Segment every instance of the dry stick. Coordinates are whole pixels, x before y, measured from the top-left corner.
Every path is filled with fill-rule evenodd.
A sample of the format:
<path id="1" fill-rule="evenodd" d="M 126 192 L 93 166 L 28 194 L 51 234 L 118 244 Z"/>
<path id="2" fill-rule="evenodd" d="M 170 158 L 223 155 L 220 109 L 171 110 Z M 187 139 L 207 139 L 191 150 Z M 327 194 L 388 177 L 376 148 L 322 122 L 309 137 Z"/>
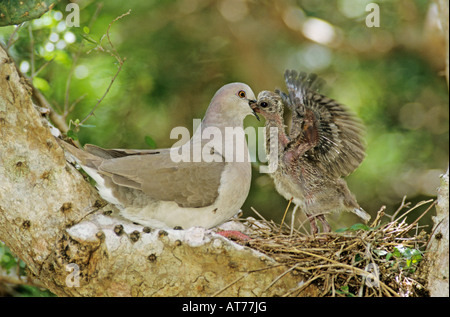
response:
<path id="1" fill-rule="evenodd" d="M 277 277 L 264 289 L 262 293 L 264 293 L 280 279 L 288 273 L 295 269 L 301 263 L 298 263 L 296 264 L 285 271 Z"/>
<path id="2" fill-rule="evenodd" d="M 372 274 L 364 270 L 345 264 L 339 262 L 319 255 L 305 251 L 300 250 L 296 250 L 302 253 L 311 256 L 319 258 L 323 260 L 325 260 L 347 269 L 350 270 L 355 273 L 360 275 L 365 276 L 371 275 Z M 386 285 L 381 281 L 379 281 L 380 285 L 381 285 L 390 291 L 396 296 L 398 296 L 398 294 L 388 286 Z"/>
<path id="3" fill-rule="evenodd" d="M 386 209 L 386 206 L 383 205 L 377 213 L 377 215 L 373 222 L 372 223 L 370 227 L 372 227 L 372 228 L 376 227 L 378 223 L 379 223 L 381 219 L 385 214 L 384 210 Z"/>
<path id="4" fill-rule="evenodd" d="M 304 228 L 303 229 L 305 233 L 302 233 L 307 236 L 311 236 L 311 233 L 306 229 L 305 224 L 307 224 L 309 222 L 308 218 L 306 219 L 299 224 L 301 225 L 299 225 L 297 230 L 299 231 L 297 232 L 300 232 L 300 228 Z"/>
<path id="5" fill-rule="evenodd" d="M 433 199 L 430 199 L 430 200 L 418 202 L 417 204 L 406 212 L 396 219 L 395 220 L 397 221 L 409 214 L 410 212 L 423 205 L 433 201 Z"/>
<path id="6" fill-rule="evenodd" d="M 251 206 L 251 210 L 257 214 L 262 220 L 266 222 L 266 224 L 270 225 L 272 227 L 272 231 L 274 228 L 271 223 L 264 218 L 257 210 L 252 207 Z"/>
<path id="7" fill-rule="evenodd" d="M 253 208 L 255 207 L 251 207 L 251 210 L 257 214 L 261 219 L 267 222 L 269 222 L 257 211 L 255 211 L 257 210 Z"/>
<path id="8" fill-rule="evenodd" d="M 404 195 L 401 203 L 399 207 L 398 208 L 391 217 L 391 220 L 394 220 L 399 212 L 404 208 L 409 206 L 411 203 L 412 202 L 405 203 L 407 197 L 405 194 L 405 197 Z"/>
<path id="9" fill-rule="evenodd" d="M 284 220 L 286 216 L 288 210 L 293 199 L 293 196 L 289 201 L 289 202 L 286 209 L 285 210 L 281 223 L 279 230 L 281 233 L 282 226 L 284 222 Z"/>
<path id="10" fill-rule="evenodd" d="M 415 224 L 417 224 L 420 219 L 435 205 L 437 201 L 435 200 L 415 221 L 408 226 L 406 228 L 403 233 L 399 234 L 402 235 L 406 233 L 412 229 Z"/>
<path id="11" fill-rule="evenodd" d="M 332 297 L 335 297 L 336 295 L 334 280 L 335 280 L 335 276 L 332 276 L 331 281 L 332 279 L 331 283 L 332 281 L 331 285 L 332 291 Z"/>

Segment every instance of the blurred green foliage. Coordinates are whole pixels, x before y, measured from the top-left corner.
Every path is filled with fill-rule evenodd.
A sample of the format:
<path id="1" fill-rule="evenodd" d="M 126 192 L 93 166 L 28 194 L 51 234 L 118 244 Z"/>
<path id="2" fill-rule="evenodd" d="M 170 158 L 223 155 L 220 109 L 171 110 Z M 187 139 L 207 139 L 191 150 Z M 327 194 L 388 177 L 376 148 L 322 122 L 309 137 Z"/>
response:
<path id="1" fill-rule="evenodd" d="M 3 26 L 13 24 L 19 24 L 26 21 L 38 18 L 52 7 L 53 7 L 57 0 L 30 0 L 26 1 L 18 0 L 2 0 L 0 3 L 0 26 Z"/>
<path id="2" fill-rule="evenodd" d="M 0 297 L 3 296 L 10 295 L 25 297 L 42 297 L 55 296 L 47 290 L 37 287 L 24 284 L 17 284 L 19 285 L 9 284 L 11 285 L 2 284 L 2 276 L 12 276 L 14 281 L 18 277 L 20 277 L 22 281 L 26 282 L 26 264 L 21 260 L 16 258 L 5 244 L 0 241 Z"/>
<path id="3" fill-rule="evenodd" d="M 440 39 L 435 17 L 430 9 L 432 2 L 423 0 L 378 1 L 380 12 L 380 28 L 365 26 L 367 0 L 292 0 L 274 1 L 220 0 L 120 1 L 116 0 L 100 1 L 82 0 L 77 2 L 80 7 L 80 27 L 67 27 L 64 0 L 38 20 L 24 23 L 11 38 L 15 26 L 0 28 L 0 40 L 10 44 L 10 51 L 20 68 L 61 112 L 74 106 L 66 121 L 85 118 L 105 91 L 117 70 L 117 59 L 96 48 L 112 20 L 131 9 L 131 14 L 115 22 L 110 29 L 111 40 L 119 55 L 126 60 L 120 73 L 106 97 L 78 134 L 81 143 L 93 143 L 104 147 L 131 148 L 169 147 L 176 141 L 169 138 L 171 128 L 184 125 L 192 131 L 192 119 L 202 117 L 215 91 L 226 83 L 240 81 L 249 84 L 256 94 L 265 89 L 284 88 L 283 73 L 286 68 L 315 72 L 327 81 L 327 95 L 350 107 L 364 122 L 367 128 L 367 157 L 360 167 L 347 180 L 362 207 L 373 215 L 384 204 L 389 212 L 399 205 L 404 194 L 412 202 L 435 196 L 440 175 L 448 166 L 448 90 L 443 72 L 445 60 L 445 45 Z M 257 161 L 254 166 L 251 192 L 243 208 L 245 216 L 253 216 L 250 205 L 268 218 L 280 221 L 287 202 L 277 194 L 269 175 L 259 174 Z M 336 217 L 334 226 L 348 226 L 356 221 L 350 214 Z M 250 116 L 245 121 L 245 126 L 263 126 Z M 71 77 L 68 96 L 65 90 Z"/>

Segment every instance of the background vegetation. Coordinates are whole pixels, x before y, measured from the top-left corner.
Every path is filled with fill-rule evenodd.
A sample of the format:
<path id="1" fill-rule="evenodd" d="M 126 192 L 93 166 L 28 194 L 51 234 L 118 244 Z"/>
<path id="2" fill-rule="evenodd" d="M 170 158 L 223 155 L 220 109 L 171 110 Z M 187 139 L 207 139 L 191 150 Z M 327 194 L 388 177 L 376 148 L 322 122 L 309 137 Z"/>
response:
<path id="1" fill-rule="evenodd" d="M 0 41 L 10 46 L 9 50 L 24 74 L 30 77 L 52 105 L 68 120 L 84 119 L 105 92 L 120 65 L 104 34 L 113 20 L 131 9 L 130 14 L 113 23 L 110 30 L 111 41 L 120 58 L 126 59 L 110 90 L 96 111 L 77 132 L 80 143 L 93 143 L 104 147 L 127 148 L 170 147 L 175 141 L 168 137 L 174 126 L 187 126 L 192 132 L 192 119 L 202 117 L 214 92 L 226 83 L 237 81 L 248 83 L 256 94 L 264 89 L 284 88 L 283 73 L 286 68 L 315 72 L 327 81 L 326 94 L 351 108 L 364 122 L 367 128 L 367 157 L 359 168 L 347 180 L 363 208 L 373 215 L 385 204 L 389 213 L 396 209 L 405 194 L 413 202 L 436 196 L 440 175 L 448 166 L 449 123 L 448 90 L 444 75 L 445 50 L 432 2 L 423 0 L 377 1 L 380 9 L 380 27 L 366 27 L 366 0 L 298 0 L 269 1 L 243 0 L 168 0 L 99 1 L 83 0 L 77 2 L 80 8 L 80 27 L 66 26 L 66 1 L 62 1 L 52 10 L 39 19 L 24 23 L 17 29 L 13 26 L 0 28 Z M 270 176 L 258 172 L 259 162 L 254 162 L 252 190 L 243 208 L 244 216 L 254 216 L 251 206 L 267 218 L 280 221 L 288 202 L 275 192 Z M 354 223 L 356 219 L 342 214 L 331 223 L 335 229 Z M 263 126 L 251 116 L 245 120 L 245 126 Z"/>

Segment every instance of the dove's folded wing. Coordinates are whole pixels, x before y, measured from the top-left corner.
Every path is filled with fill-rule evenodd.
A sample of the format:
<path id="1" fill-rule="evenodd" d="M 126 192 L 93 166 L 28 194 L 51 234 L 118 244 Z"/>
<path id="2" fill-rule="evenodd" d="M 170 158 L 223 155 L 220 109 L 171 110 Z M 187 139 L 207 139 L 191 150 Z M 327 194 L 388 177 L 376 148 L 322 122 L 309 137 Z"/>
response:
<path id="1" fill-rule="evenodd" d="M 140 190 L 152 199 L 166 201 L 175 201 L 180 207 L 192 207 L 196 208 L 212 205 L 218 196 L 221 177 L 225 167 L 226 162 L 172 162 L 169 151 L 161 151 L 163 152 L 136 155 L 136 154 L 103 161 L 98 169 L 100 173 L 107 175 L 112 178 L 113 182 L 118 185 Z"/>

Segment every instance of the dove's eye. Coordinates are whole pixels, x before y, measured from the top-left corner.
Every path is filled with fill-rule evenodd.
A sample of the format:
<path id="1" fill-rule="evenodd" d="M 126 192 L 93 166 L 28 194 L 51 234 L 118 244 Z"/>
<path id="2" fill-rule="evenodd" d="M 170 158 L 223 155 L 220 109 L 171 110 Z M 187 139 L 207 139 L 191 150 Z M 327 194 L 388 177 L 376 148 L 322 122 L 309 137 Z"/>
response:
<path id="1" fill-rule="evenodd" d="M 246 96 L 246 95 L 245 91 L 241 90 L 238 92 L 238 96 L 241 98 L 245 98 Z"/>
<path id="2" fill-rule="evenodd" d="M 268 103 L 266 102 L 261 102 L 260 106 L 263 108 L 266 108 L 268 105 Z"/>

